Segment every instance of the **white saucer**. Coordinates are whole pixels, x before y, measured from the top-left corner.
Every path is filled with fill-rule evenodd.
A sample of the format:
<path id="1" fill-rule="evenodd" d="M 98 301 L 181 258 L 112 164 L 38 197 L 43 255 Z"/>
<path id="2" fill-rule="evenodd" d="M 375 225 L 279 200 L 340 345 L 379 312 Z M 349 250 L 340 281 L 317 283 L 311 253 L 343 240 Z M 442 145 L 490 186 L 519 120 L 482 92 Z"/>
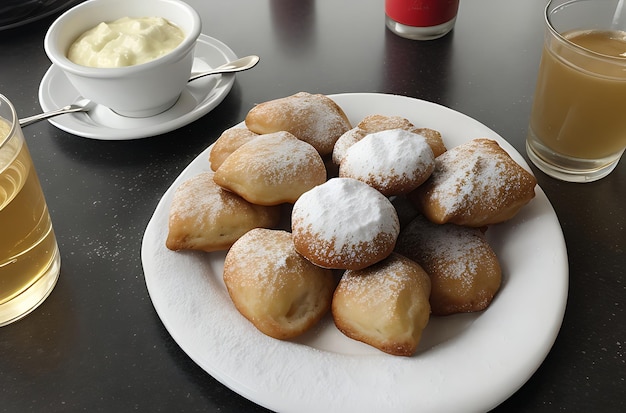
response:
<path id="1" fill-rule="evenodd" d="M 196 120 L 209 112 L 219 104 L 230 91 L 235 79 L 235 74 L 203 77 L 188 84 L 177 103 L 170 109 L 153 117 L 143 118 L 130 118 L 118 115 L 106 107 L 99 105 L 88 113 L 65 114 L 48 120 L 55 126 L 69 133 L 87 138 L 106 140 L 123 140 L 150 137 L 177 129 Z M 62 71 L 53 64 L 45 74 L 39 87 L 39 100 L 43 111 L 50 111 L 69 104 L 77 100 L 79 95 Z M 237 58 L 234 52 L 226 45 L 217 39 L 201 34 L 197 42 L 192 72 L 208 70 Z"/>

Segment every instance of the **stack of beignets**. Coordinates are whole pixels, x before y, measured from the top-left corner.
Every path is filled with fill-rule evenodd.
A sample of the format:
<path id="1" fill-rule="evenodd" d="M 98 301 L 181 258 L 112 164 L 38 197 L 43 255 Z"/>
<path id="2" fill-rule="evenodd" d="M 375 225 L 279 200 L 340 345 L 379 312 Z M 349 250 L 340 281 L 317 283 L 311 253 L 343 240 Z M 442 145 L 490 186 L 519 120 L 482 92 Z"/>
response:
<path id="1" fill-rule="evenodd" d="M 174 249 L 228 250 L 224 264 L 224 282 L 236 309 L 260 331 L 277 339 L 291 339 L 310 329 L 330 308 L 335 325 L 347 337 L 363 342 L 389 354 L 407 356 L 414 354 L 430 317 L 486 310 L 496 295 L 502 283 L 502 269 L 485 236 L 486 227 L 509 220 L 534 197 L 535 178 L 512 159 L 495 141 L 481 137 L 447 150 L 439 131 L 414 126 L 407 118 L 375 114 L 364 117 L 353 129 L 342 109 L 330 97 L 302 92 L 260 104 L 249 110 L 244 124 L 225 130 L 209 152 L 210 170 L 185 181 L 175 192 L 170 210 L 167 248 Z M 289 223 L 277 230 L 280 204 L 292 204 Z M 338 176 L 329 178 L 324 158 L 338 168 Z M 338 286 L 332 271 L 342 271 Z"/>

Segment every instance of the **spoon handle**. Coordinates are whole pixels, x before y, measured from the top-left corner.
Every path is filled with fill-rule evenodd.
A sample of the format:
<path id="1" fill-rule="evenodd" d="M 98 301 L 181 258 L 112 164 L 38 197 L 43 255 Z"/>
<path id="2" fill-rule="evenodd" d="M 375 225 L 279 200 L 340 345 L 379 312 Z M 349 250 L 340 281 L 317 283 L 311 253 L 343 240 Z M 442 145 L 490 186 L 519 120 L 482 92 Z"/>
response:
<path id="1" fill-rule="evenodd" d="M 196 74 L 191 76 L 188 80 L 188 82 L 207 76 L 212 75 L 226 73 L 232 73 L 247 70 L 255 66 L 260 60 L 259 56 L 254 55 L 250 55 L 222 65 L 212 70 L 207 71 Z"/>
<path id="2" fill-rule="evenodd" d="M 20 126 L 23 127 L 39 121 L 43 120 L 63 114 L 68 113 L 72 113 L 76 112 L 87 111 L 91 108 L 90 101 L 86 100 L 81 100 L 71 104 L 55 110 L 43 113 L 20 119 L 19 122 Z"/>

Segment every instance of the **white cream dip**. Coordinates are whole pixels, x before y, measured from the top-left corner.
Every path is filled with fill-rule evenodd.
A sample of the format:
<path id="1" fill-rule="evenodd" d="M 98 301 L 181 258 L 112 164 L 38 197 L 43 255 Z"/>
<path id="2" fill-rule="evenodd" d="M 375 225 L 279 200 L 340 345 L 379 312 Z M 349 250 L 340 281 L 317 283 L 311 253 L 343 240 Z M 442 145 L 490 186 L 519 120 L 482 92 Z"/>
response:
<path id="1" fill-rule="evenodd" d="M 183 31 L 162 17 L 146 17 L 136 18 L 124 17 L 111 22 L 103 22 L 82 34 L 70 47 L 67 57 L 74 63 L 86 66 L 104 68 L 111 68 L 137 65 L 151 61 L 168 53 L 181 43 L 185 36 Z"/>

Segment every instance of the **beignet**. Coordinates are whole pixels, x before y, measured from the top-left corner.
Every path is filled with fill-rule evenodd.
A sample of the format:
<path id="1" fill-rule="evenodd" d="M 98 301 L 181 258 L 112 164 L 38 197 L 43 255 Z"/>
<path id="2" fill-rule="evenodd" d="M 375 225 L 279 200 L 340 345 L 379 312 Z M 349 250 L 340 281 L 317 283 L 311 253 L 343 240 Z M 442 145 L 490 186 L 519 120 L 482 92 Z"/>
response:
<path id="1" fill-rule="evenodd" d="M 365 269 L 353 271 L 349 270 L 344 273 L 334 294 L 332 304 L 333 318 L 338 329 L 347 336 L 370 345 L 392 355 L 411 356 L 418 346 L 422 333 L 430 318 L 429 296 L 430 292 L 430 280 L 427 274 L 418 264 L 399 254 L 393 252 L 388 258 Z"/>
<path id="2" fill-rule="evenodd" d="M 432 284 L 430 303 L 433 315 L 443 316 L 456 313 L 481 311 L 488 307 L 501 286 L 501 268 L 495 253 L 487 242 L 482 231 L 478 229 L 449 224 L 440 225 L 432 223 L 420 215 L 401 231 L 395 250 L 418 263 L 430 276 Z"/>
<path id="3" fill-rule="evenodd" d="M 249 111 L 245 119 L 246 126 L 252 131 L 259 134 L 266 134 L 281 131 L 287 131 L 302 140 L 310 144 L 323 156 L 330 154 L 337 139 L 344 133 L 351 128 L 351 124 L 342 109 L 330 98 L 321 94 L 312 94 L 305 92 L 300 92 L 293 95 L 258 104 Z"/>
<path id="4" fill-rule="evenodd" d="M 341 161 L 345 155 L 350 146 L 362 139 L 369 134 L 380 132 L 393 129 L 400 129 L 415 133 L 424 137 L 431 148 L 435 157 L 447 151 L 441 135 L 438 131 L 427 128 L 418 128 L 405 118 L 398 116 L 388 116 L 377 114 L 366 116 L 357 126 L 351 129 L 338 138 L 333 149 L 332 156 L 332 160 L 336 165 L 340 165 Z"/>
<path id="5" fill-rule="evenodd" d="M 244 127 L 232 127 L 232 128 L 225 130 L 216 141 L 213 146 L 209 155 L 209 160 L 212 171 L 216 171 L 226 158 L 242 145 L 257 137 L 259 135 Z"/>
<path id="6" fill-rule="evenodd" d="M 433 222 L 441 224 L 448 223 L 477 227 L 503 222 L 511 218 L 535 196 L 534 188 L 537 182 L 534 176 L 519 165 L 500 147 L 496 141 L 484 138 L 478 138 L 453 148 L 436 158 L 434 171 L 426 182 L 408 196 L 423 214 Z"/>
<path id="7" fill-rule="evenodd" d="M 227 157 L 215 173 L 214 180 L 218 185 L 235 193 L 252 203 L 260 205 L 277 205 L 283 203 L 293 203 L 299 198 L 301 194 L 326 181 L 326 169 L 323 161 L 318 152 L 310 145 L 298 139 L 288 132 L 283 131 L 259 136 L 244 144 Z"/>
<path id="8" fill-rule="evenodd" d="M 214 172 L 208 171 L 197 175 L 183 182 L 175 191 L 169 213 L 168 232 L 166 243 L 167 248 L 173 250 L 187 249 L 208 251 L 227 250 L 241 236 L 251 229 L 258 227 L 274 227 L 279 221 L 280 208 L 254 205 L 235 194 L 227 191 L 218 186 L 213 179 Z"/>
<path id="9" fill-rule="evenodd" d="M 332 271 L 315 266 L 297 253 L 294 249 L 291 234 L 281 230 L 253 229 L 240 238 L 227 253 L 224 264 L 223 278 L 229 294 L 237 310 L 260 331 L 269 336 L 283 340 L 295 337 L 305 332 L 314 325 L 329 311 L 333 292 L 336 284 Z"/>
<path id="10" fill-rule="evenodd" d="M 292 212 L 292 231 L 296 250 L 306 258 L 318 266 L 334 269 L 362 269 L 387 257 L 393 250 L 399 231 L 399 223 L 397 214 L 391 202 L 377 190 L 362 182 L 349 178 L 332 178 L 325 183 L 314 188 L 302 195 L 294 205 Z"/>
<path id="11" fill-rule="evenodd" d="M 339 176 L 357 179 L 373 187 L 386 196 L 406 194 L 412 191 L 425 182 L 432 172 L 435 164 L 433 152 L 423 136 L 401 129 L 392 129 L 370 134 L 354 144 L 347 151 L 341 162 L 339 169 Z"/>

